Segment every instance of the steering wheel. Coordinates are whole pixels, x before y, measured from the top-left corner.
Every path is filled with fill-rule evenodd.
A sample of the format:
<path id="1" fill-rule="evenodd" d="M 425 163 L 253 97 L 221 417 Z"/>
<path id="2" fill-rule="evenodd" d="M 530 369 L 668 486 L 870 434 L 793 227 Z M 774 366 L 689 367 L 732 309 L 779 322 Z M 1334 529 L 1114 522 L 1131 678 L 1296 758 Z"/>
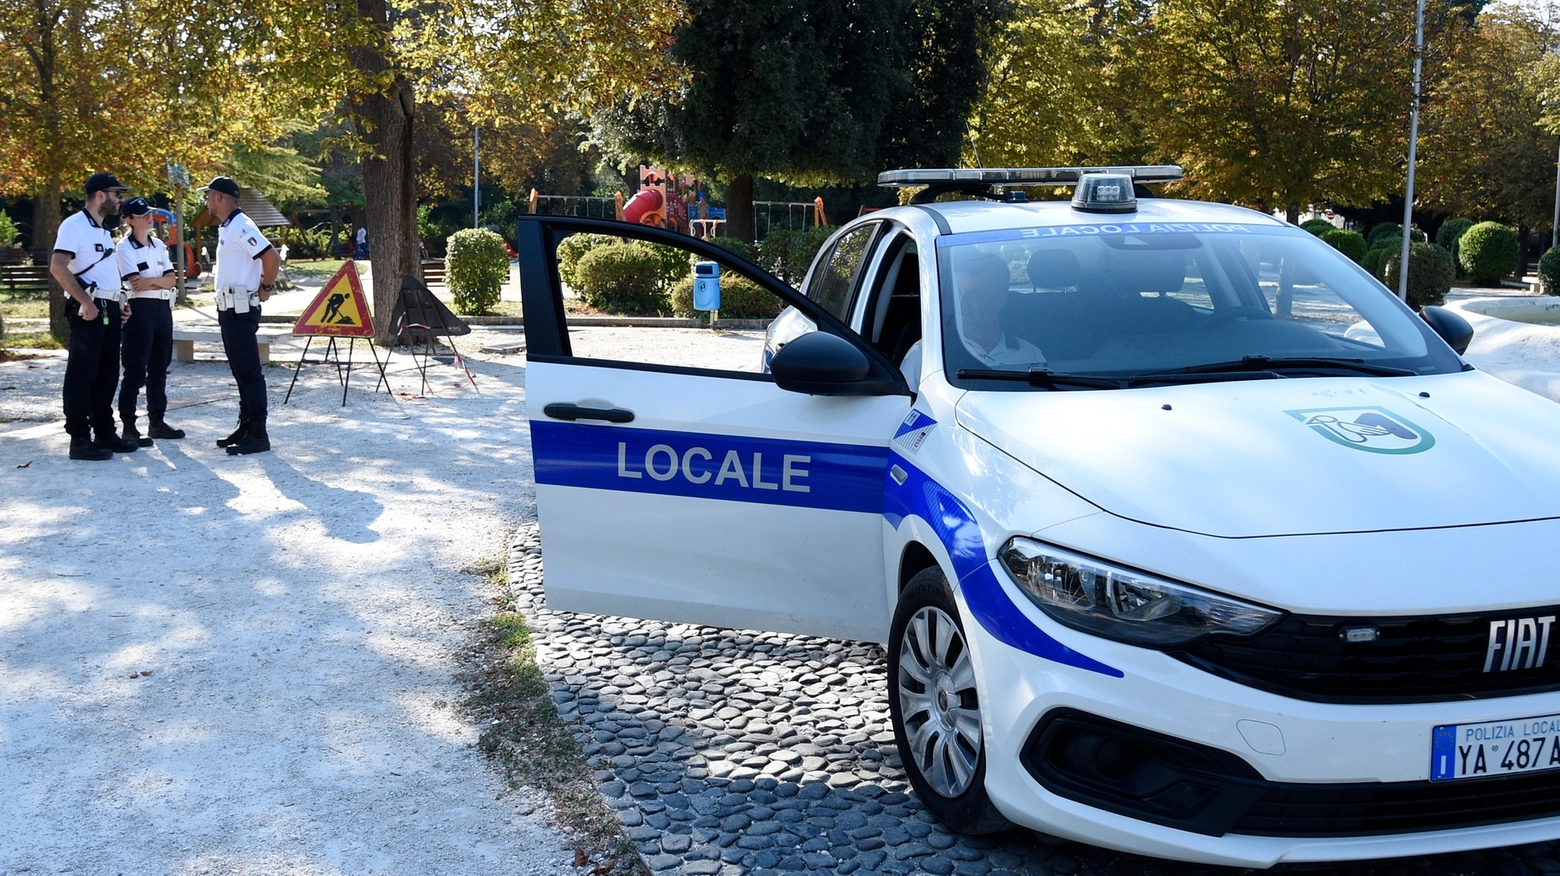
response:
<path id="1" fill-rule="evenodd" d="M 1270 320 L 1274 318 L 1271 314 L 1260 308 L 1249 306 L 1239 306 L 1235 307 L 1217 310 L 1211 315 L 1210 327 L 1224 324 L 1230 321 L 1241 318 Z"/>

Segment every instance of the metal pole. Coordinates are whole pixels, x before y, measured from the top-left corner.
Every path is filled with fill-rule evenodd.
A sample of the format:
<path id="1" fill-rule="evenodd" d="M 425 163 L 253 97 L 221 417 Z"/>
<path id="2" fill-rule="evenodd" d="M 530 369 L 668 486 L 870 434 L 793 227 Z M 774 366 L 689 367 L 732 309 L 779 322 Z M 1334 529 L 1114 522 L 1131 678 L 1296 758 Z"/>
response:
<path id="1" fill-rule="evenodd" d="M 1421 94 L 1421 78 L 1423 51 L 1423 25 L 1425 0 L 1419 0 L 1417 7 L 1412 110 L 1403 227 L 1403 239 L 1400 257 L 1400 274 L 1397 293 L 1399 298 L 1406 301 L 1410 260 L 1410 252 L 1415 169 L 1417 153 L 1417 135 Z"/>
<path id="2" fill-rule="evenodd" d="M 474 219 L 473 228 L 480 227 L 480 128 L 474 128 Z"/>
<path id="3" fill-rule="evenodd" d="M 1552 232 L 1551 249 L 1560 241 L 1560 148 L 1557 148 L 1557 154 L 1556 193 L 1554 215 L 1552 222 Z"/>

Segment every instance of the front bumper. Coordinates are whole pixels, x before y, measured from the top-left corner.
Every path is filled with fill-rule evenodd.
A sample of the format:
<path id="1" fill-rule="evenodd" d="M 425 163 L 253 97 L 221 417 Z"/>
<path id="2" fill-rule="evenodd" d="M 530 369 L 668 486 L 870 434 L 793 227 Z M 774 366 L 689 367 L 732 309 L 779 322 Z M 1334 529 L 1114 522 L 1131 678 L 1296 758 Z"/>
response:
<path id="1" fill-rule="evenodd" d="M 1440 853 L 1551 840 L 1560 837 L 1560 794 L 1543 790 L 1492 800 L 1487 817 L 1470 808 L 1463 827 L 1443 816 L 1445 794 L 1459 795 L 1466 810 L 1476 780 L 1430 783 L 1431 733 L 1435 725 L 1491 721 L 1560 713 L 1560 692 L 1473 701 L 1384 705 L 1344 705 L 1294 700 L 1218 678 L 1158 652 L 1090 637 L 1054 623 L 1024 598 L 993 563 L 993 570 L 1027 620 L 1064 645 L 1123 673 L 1123 678 L 1050 661 L 1001 642 L 966 614 L 966 631 L 981 681 L 989 795 L 1001 811 L 1016 823 L 1058 836 L 1145 855 L 1233 866 L 1264 867 L 1279 863 L 1355 860 Z M 1177 780 L 1145 784 L 1157 801 L 1131 800 L 1132 782 L 1118 801 L 1046 775 L 1041 738 L 1051 729 L 1051 760 L 1058 758 L 1054 728 L 1059 718 L 1078 724 L 1120 725 L 1144 732 L 1130 748 L 1140 753 L 1153 747 L 1155 735 L 1203 756 L 1190 767 L 1205 774 L 1190 785 L 1231 791 L 1210 797 L 1195 787 L 1172 789 Z M 1306 822 L 1284 820 L 1285 813 L 1336 807 L 1343 817 L 1385 793 L 1397 808 L 1385 817 Z M 1502 779 L 1485 785 L 1532 783 L 1560 788 L 1560 775 L 1539 773 Z M 1537 799 L 1529 815 L 1522 807 L 1525 799 Z M 1280 836 L 1256 833 L 1265 824 Z"/>

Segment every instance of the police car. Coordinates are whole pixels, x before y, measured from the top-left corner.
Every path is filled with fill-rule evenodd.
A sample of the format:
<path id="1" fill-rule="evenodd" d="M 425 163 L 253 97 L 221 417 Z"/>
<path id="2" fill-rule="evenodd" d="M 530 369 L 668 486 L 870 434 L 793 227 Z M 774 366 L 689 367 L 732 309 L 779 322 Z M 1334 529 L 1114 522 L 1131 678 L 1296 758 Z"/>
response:
<path id="1" fill-rule="evenodd" d="M 881 183 L 925 187 L 913 201 L 848 223 L 824 246 L 799 292 L 718 247 L 660 230 L 586 219 L 523 217 L 518 234 L 528 350 L 526 381 L 550 608 L 886 642 L 893 727 L 909 782 L 928 809 L 948 827 L 975 834 L 1016 824 L 1070 839 L 1167 858 L 1250 867 L 1451 852 L 1560 838 L 1560 602 L 1555 545 L 1560 543 L 1560 406 L 1477 371 L 1460 359 L 1472 332 L 1458 316 L 1429 306 L 1416 314 L 1359 267 L 1303 230 L 1241 207 L 1154 197 L 1147 185 L 1179 177 L 1178 167 L 892 171 Z M 675 246 L 748 277 L 789 308 L 771 326 L 762 361 L 745 370 L 648 353 L 628 362 L 596 354 L 566 323 L 554 251 L 564 237 L 590 232 Z M 1071 185 L 1072 200 L 1026 202 L 1006 186 Z"/>

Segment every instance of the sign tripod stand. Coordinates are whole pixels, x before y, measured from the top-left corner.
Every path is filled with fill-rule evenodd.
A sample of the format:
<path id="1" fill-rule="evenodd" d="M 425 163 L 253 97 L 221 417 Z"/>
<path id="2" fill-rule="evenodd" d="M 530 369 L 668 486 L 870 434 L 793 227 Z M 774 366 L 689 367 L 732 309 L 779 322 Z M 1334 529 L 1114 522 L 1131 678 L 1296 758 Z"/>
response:
<path id="1" fill-rule="evenodd" d="M 374 391 L 383 383 L 393 399 L 386 374 L 386 364 L 379 360 L 372 341 L 374 331 L 367 300 L 353 261 L 347 260 L 304 311 L 292 329 L 293 336 L 306 336 L 308 340 L 294 372 L 283 405 L 287 404 L 315 336 L 324 336 L 329 338 L 323 361 L 328 361 L 336 366 L 338 380 L 343 387 L 342 406 L 346 404 L 356 340 L 362 338 L 369 339 L 369 347 L 379 374 Z M 350 340 L 345 367 L 341 361 L 336 339 L 344 337 Z"/>

